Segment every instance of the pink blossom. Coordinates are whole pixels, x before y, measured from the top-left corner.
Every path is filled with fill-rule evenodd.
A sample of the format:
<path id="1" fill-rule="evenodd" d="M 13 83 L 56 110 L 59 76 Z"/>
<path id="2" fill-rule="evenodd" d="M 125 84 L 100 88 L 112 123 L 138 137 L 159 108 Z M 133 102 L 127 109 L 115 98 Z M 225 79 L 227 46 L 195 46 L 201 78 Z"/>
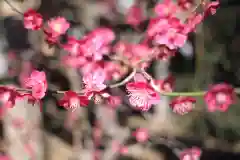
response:
<path id="1" fill-rule="evenodd" d="M 45 96 L 47 88 L 46 85 L 46 83 L 39 83 L 36 85 L 32 86 L 32 96 L 38 99 L 41 99 Z"/>
<path id="2" fill-rule="evenodd" d="M 217 84 L 212 86 L 204 96 L 204 99 L 206 103 L 208 106 L 208 111 L 213 112 L 217 110 L 224 112 L 227 111 L 227 110 L 231 104 L 233 104 L 235 100 L 235 95 L 234 88 L 230 85 L 223 83 L 219 84 Z"/>
<path id="3" fill-rule="evenodd" d="M 37 13 L 35 10 L 31 9 L 30 9 L 24 13 L 24 27 L 27 29 L 35 30 L 39 30 L 42 27 L 43 23 L 43 19 L 41 15 L 42 14 Z"/>
<path id="4" fill-rule="evenodd" d="M 147 83 L 148 82 L 146 78 L 141 74 L 140 73 L 136 73 L 133 78 L 134 78 L 134 81 L 137 82 L 143 82 Z"/>
<path id="5" fill-rule="evenodd" d="M 172 100 L 172 103 L 171 101 L 170 105 L 173 111 L 174 112 L 180 115 L 183 115 L 188 113 L 192 111 L 194 107 L 194 103 L 196 103 L 196 100 L 194 98 L 190 97 L 182 97 L 180 96 Z"/>
<path id="6" fill-rule="evenodd" d="M 75 56 L 68 55 L 66 55 L 62 57 L 61 60 L 64 65 L 75 68 L 85 67 L 88 63 L 87 59 L 85 59 L 87 58 L 81 55 Z"/>
<path id="7" fill-rule="evenodd" d="M 53 37 L 59 36 L 65 33 L 70 26 L 69 22 L 67 22 L 67 20 L 63 17 L 58 17 L 53 19 L 52 19 L 48 21 L 48 26 L 49 32 L 50 32 L 54 35 Z"/>
<path id="8" fill-rule="evenodd" d="M 65 92 L 63 97 L 62 98 L 59 102 L 59 105 L 62 106 L 67 109 L 71 109 L 73 111 L 80 107 L 84 107 L 88 105 L 89 101 L 87 97 L 83 95 L 84 96 L 80 96 L 76 93 L 72 91 L 69 91 Z"/>
<path id="9" fill-rule="evenodd" d="M 84 37 L 83 43 L 81 46 L 81 50 L 85 57 L 91 57 L 94 61 L 101 60 L 102 60 L 103 55 L 105 55 L 109 54 L 110 50 L 110 43 L 115 39 L 115 35 L 113 31 L 111 29 L 105 28 L 98 28 L 96 29 Z"/>
<path id="10" fill-rule="evenodd" d="M 171 28 L 169 28 L 167 32 L 158 34 L 154 37 L 154 43 L 161 45 L 165 45 L 171 50 L 176 49 L 178 47 L 182 47 L 185 43 L 187 39 L 187 35 L 184 34 L 177 31 L 177 29 Z"/>
<path id="11" fill-rule="evenodd" d="M 178 0 L 177 3 L 178 1 L 178 5 L 182 10 L 186 11 L 190 9 L 193 5 L 194 1 L 192 0 Z"/>
<path id="12" fill-rule="evenodd" d="M 135 27 L 141 23 L 144 19 L 144 16 L 142 8 L 139 8 L 141 7 L 137 5 L 133 5 L 128 11 L 126 18 L 126 23 L 134 26 Z"/>
<path id="13" fill-rule="evenodd" d="M 34 70 L 31 74 L 29 78 L 25 81 L 25 86 L 29 88 L 32 88 L 32 94 L 34 98 L 38 99 L 42 99 L 44 97 L 47 90 L 47 83 L 46 76 L 44 72 L 41 72 Z"/>
<path id="14" fill-rule="evenodd" d="M 90 91 L 94 91 L 98 92 L 106 88 L 106 84 L 105 86 L 104 82 L 106 78 L 106 74 L 103 69 L 97 68 L 99 69 L 97 69 L 92 73 L 85 74 L 83 77 L 83 82 L 85 85 L 85 89 Z"/>
<path id="15" fill-rule="evenodd" d="M 158 17 L 156 18 L 154 18 L 150 19 L 150 20 L 147 30 L 147 35 L 150 37 L 154 37 L 156 34 L 164 32 L 169 28 L 172 26 L 169 23 L 169 22 L 168 18 L 164 18 Z"/>
<path id="16" fill-rule="evenodd" d="M 62 48 L 70 53 L 71 56 L 76 56 L 80 55 L 81 51 L 80 47 L 81 43 L 82 42 L 78 40 L 73 37 L 68 37 L 68 39 L 67 44 L 62 45 Z"/>
<path id="17" fill-rule="evenodd" d="M 219 0 L 217 0 L 206 4 L 205 6 L 205 10 L 204 15 L 205 17 L 209 15 L 214 15 L 215 14 L 217 9 L 219 8 L 220 4 Z"/>
<path id="18" fill-rule="evenodd" d="M 189 17 L 188 18 L 185 27 L 184 25 L 183 33 L 187 34 L 193 31 L 195 31 L 196 26 L 202 22 L 204 17 L 202 16 L 204 15 L 200 14 L 194 13 L 196 14 L 193 14 Z"/>
<path id="19" fill-rule="evenodd" d="M 150 106 L 156 104 L 159 102 L 160 98 L 158 94 L 148 83 L 144 82 L 130 82 L 126 84 L 126 88 L 129 94 L 129 101 L 131 105 L 142 111 L 147 111 L 152 107 Z"/>
<path id="20" fill-rule="evenodd" d="M 179 18 L 173 17 L 169 17 L 167 18 L 156 18 L 151 20 L 148 27 L 147 31 L 148 35 L 148 39 L 151 39 L 155 45 L 165 45 L 171 50 L 175 49 L 184 45 L 186 40 L 187 40 L 187 36 L 186 33 L 182 32 L 184 31 L 185 24 L 182 23 Z"/>
<path id="21" fill-rule="evenodd" d="M 118 42 L 114 47 L 114 51 L 121 57 L 123 57 L 128 60 L 131 66 L 136 67 L 136 63 L 137 65 L 141 60 L 146 59 L 146 61 L 147 63 L 149 58 L 154 52 L 154 50 L 145 44 L 131 44 L 123 42 Z M 146 66 L 146 63 L 145 64 Z"/>

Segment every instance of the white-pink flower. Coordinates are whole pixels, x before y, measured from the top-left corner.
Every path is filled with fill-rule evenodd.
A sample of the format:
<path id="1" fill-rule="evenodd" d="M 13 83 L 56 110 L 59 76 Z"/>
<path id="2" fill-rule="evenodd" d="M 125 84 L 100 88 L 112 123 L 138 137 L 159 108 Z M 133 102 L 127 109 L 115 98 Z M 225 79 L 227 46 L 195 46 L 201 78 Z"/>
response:
<path id="1" fill-rule="evenodd" d="M 151 107 L 153 105 L 158 103 L 160 99 L 160 97 L 159 95 L 152 87 L 148 82 L 144 80 L 144 78 L 137 74 L 134 78 L 135 80 L 135 82 L 130 82 L 126 84 L 126 88 L 129 94 L 129 101 L 131 105 L 142 111 L 148 111 Z"/>
<path id="2" fill-rule="evenodd" d="M 32 96 L 37 99 L 42 99 L 44 97 L 47 90 L 47 83 L 46 76 L 44 72 L 41 72 L 34 70 L 31 74 L 29 78 L 25 81 L 25 86 L 29 88 L 32 88 Z"/>
<path id="3" fill-rule="evenodd" d="M 104 83 L 104 82 L 106 78 L 106 74 L 104 70 L 100 68 L 99 68 L 92 73 L 88 73 L 84 74 L 83 79 L 83 83 L 85 84 L 85 88 L 86 90 L 98 92 L 106 88 L 107 87 Z"/>
<path id="4" fill-rule="evenodd" d="M 48 23 L 49 31 L 54 35 L 59 36 L 65 33 L 70 26 L 70 23 L 68 22 L 67 21 L 64 17 L 58 17 L 53 19 L 52 19 L 48 21 Z"/>

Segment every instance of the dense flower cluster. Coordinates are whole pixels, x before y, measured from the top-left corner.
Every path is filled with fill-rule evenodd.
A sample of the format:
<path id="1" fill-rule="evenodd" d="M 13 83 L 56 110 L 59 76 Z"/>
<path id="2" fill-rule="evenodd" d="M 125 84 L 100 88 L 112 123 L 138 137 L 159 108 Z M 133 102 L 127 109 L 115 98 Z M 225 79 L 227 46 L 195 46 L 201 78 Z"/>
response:
<path id="1" fill-rule="evenodd" d="M 87 107 L 90 101 L 93 100 L 97 103 L 105 103 L 114 108 L 121 104 L 121 98 L 110 94 L 108 89 L 120 86 L 125 85 L 129 97 L 129 101 L 133 108 L 142 111 L 148 111 L 152 106 L 158 104 L 161 95 L 165 96 L 174 91 L 174 79 L 171 75 L 165 79 L 155 79 L 147 74 L 145 70 L 153 60 L 166 60 L 175 55 L 176 49 L 184 45 L 190 32 L 194 32 L 197 25 L 203 21 L 206 16 L 214 14 L 219 5 L 219 1 L 211 2 L 203 2 L 198 6 L 202 7 L 204 12 L 198 14 L 197 10 L 193 10 L 185 20 L 181 20 L 177 17 L 177 13 L 189 10 L 193 5 L 192 0 L 179 0 L 177 4 L 169 0 L 164 0 L 163 2 L 156 5 L 154 9 L 155 16 L 150 19 L 144 39 L 138 44 L 130 44 L 126 42 L 120 41 L 113 46 L 112 43 L 116 38 L 114 31 L 110 28 L 98 28 L 87 34 L 80 39 L 73 37 L 67 37 L 67 43 L 62 44 L 60 40 L 61 36 L 65 34 L 71 25 L 64 17 L 56 17 L 47 21 L 46 25 L 43 25 L 44 21 L 41 15 L 35 11 L 31 9 L 24 13 L 24 25 L 26 29 L 33 30 L 42 30 L 48 43 L 52 45 L 59 45 L 64 50 L 69 53 L 62 58 L 62 62 L 66 65 L 73 67 L 81 71 L 84 87 L 80 92 L 65 91 L 63 97 L 58 103 L 67 109 L 75 110 L 80 107 Z M 22 76 L 22 86 L 27 89 L 4 86 L 0 87 L 0 97 L 3 105 L 1 114 L 5 109 L 13 107 L 18 98 L 27 97 L 30 102 L 39 102 L 46 94 L 48 87 L 45 73 L 39 71 L 33 70 L 31 74 L 27 73 Z M 227 84 L 218 84 L 213 86 L 205 93 L 204 98 L 210 112 L 218 110 L 225 112 L 234 101 L 235 93 L 233 88 Z M 170 102 L 170 108 L 177 114 L 184 115 L 192 110 L 196 101 L 193 97 L 180 95 Z M 146 19 L 143 14 L 143 10 L 136 4 L 130 8 L 126 17 L 126 22 L 136 28 L 142 21 Z M 143 129 L 138 129 L 134 134 L 139 142 L 145 142 L 148 138 L 148 133 Z M 117 84 L 111 85 L 112 81 L 121 77 L 126 76 L 122 63 L 134 71 L 122 81 Z M 182 160 L 187 159 L 186 157 L 194 154 L 195 160 L 200 156 L 199 150 L 195 149 L 182 153 Z M 123 154 L 128 151 L 123 147 L 117 147 Z M 109 60 L 104 60 L 106 56 Z"/>
<path id="2" fill-rule="evenodd" d="M 175 55 L 175 50 L 179 47 L 183 46 L 189 33 L 193 31 L 198 24 L 209 14 L 214 14 L 219 5 L 218 1 L 208 3 L 203 2 L 199 5 L 204 9 L 204 13 L 199 13 L 194 10 L 183 22 L 175 14 L 188 10 L 193 5 L 191 1 L 184 0 L 175 3 L 170 0 L 166 0 L 158 4 L 154 7 L 155 17 L 151 18 L 147 29 L 145 39 L 138 44 L 130 44 L 126 42 L 120 41 L 113 46 L 111 45 L 117 36 L 111 28 L 98 28 L 89 33 L 79 40 L 74 37 L 68 37 L 67 43 L 61 44 L 59 39 L 70 28 L 70 24 L 64 17 L 57 17 L 49 20 L 46 25 L 43 25 L 42 15 L 31 9 L 24 13 L 24 25 L 26 29 L 36 30 L 43 29 L 47 43 L 60 45 L 68 54 L 62 57 L 62 62 L 81 71 L 83 78 L 84 88 L 78 93 L 71 91 L 66 91 L 63 97 L 60 101 L 60 105 L 66 108 L 76 109 L 81 106 L 83 107 L 88 105 L 89 101 L 93 99 L 97 103 L 107 103 L 113 106 L 118 106 L 121 102 L 119 97 L 113 96 L 108 92 L 108 88 L 114 87 L 108 84 L 116 77 L 123 77 L 125 74 L 122 70 L 121 62 L 136 71 L 131 77 L 127 77 L 121 85 L 126 84 L 126 89 L 129 96 L 129 101 L 133 108 L 143 111 L 148 111 L 151 107 L 159 102 L 161 94 L 173 92 L 174 86 L 174 79 L 171 75 L 165 79 L 157 80 L 148 75 L 144 70 L 155 59 L 162 60 L 166 60 Z M 225 111 L 234 101 L 234 89 L 227 84 L 219 84 L 211 87 L 204 97 L 208 106 L 208 110 L 212 112 L 216 110 Z M 31 90 L 33 94 L 24 93 L 33 100 L 39 100 L 43 98 L 47 90 L 47 84 L 45 72 L 33 71 L 29 78 L 23 76 L 23 86 Z M 191 111 L 196 101 L 193 97 L 185 97 L 180 95 L 171 101 L 170 106 L 175 113 L 183 115 Z M 139 5 L 135 4 L 129 10 L 127 17 L 127 23 L 136 27 L 140 23 L 145 19 L 142 13 L 142 10 Z M 2 86 L 1 90 L 2 100 L 9 106 L 14 105 L 16 98 L 23 95 L 17 90 Z M 107 55 L 110 61 L 102 58 Z"/>

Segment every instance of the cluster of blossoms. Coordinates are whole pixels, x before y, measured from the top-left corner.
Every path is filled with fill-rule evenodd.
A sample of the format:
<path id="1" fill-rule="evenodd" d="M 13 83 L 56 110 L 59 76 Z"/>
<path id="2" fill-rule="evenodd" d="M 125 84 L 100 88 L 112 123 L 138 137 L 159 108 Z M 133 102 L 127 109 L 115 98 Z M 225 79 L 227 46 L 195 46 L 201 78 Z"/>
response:
<path id="1" fill-rule="evenodd" d="M 157 4 L 154 8 L 155 16 L 150 19 L 144 39 L 138 44 L 133 44 L 126 42 L 120 41 L 113 45 L 113 42 L 117 39 L 113 29 L 104 27 L 98 28 L 87 34 L 80 39 L 73 37 L 67 37 L 67 43 L 60 43 L 61 36 L 65 35 L 71 24 L 63 17 L 57 17 L 50 19 L 44 26 L 44 21 L 42 15 L 31 9 L 24 13 L 24 25 L 26 29 L 33 30 L 42 30 L 45 36 L 45 40 L 51 45 L 57 45 L 64 49 L 68 54 L 62 57 L 62 63 L 81 71 L 84 88 L 78 92 L 68 91 L 60 92 L 56 91 L 56 93 L 64 94 L 59 104 L 67 109 L 75 110 L 79 107 L 87 107 L 90 101 L 93 100 L 97 103 L 105 103 L 113 108 L 121 104 L 121 98 L 110 94 L 109 89 L 120 86 L 125 85 L 129 97 L 129 101 L 133 108 L 142 111 L 148 111 L 152 105 L 158 104 L 160 100 L 160 96 L 167 96 L 173 93 L 175 79 L 170 75 L 164 79 L 154 79 L 144 70 L 150 65 L 153 60 L 162 60 L 166 61 L 175 55 L 177 49 L 185 44 L 189 33 L 195 31 L 196 26 L 204 20 L 208 15 L 214 14 L 219 6 L 219 1 L 209 2 L 202 1 L 198 6 L 202 8 L 203 12 L 199 13 L 194 9 L 185 20 L 181 20 L 177 16 L 179 12 L 187 12 L 193 5 L 192 0 L 178 0 L 177 4 L 170 0 L 165 0 L 161 3 Z M 21 78 L 22 88 L 4 86 L 0 87 L 0 97 L 5 109 L 13 107 L 16 100 L 26 97 L 33 103 L 38 102 L 44 97 L 48 89 L 46 77 L 44 72 L 33 70 L 29 77 L 24 76 Z M 231 85 L 222 83 L 210 87 L 208 91 L 203 92 L 204 98 L 210 112 L 218 111 L 226 111 L 230 105 L 234 102 L 235 92 Z M 171 109 L 176 113 L 182 115 L 191 112 L 196 101 L 194 97 L 178 95 L 170 104 Z M 146 19 L 139 5 L 135 4 L 129 10 L 126 19 L 126 23 L 130 24 L 136 29 L 138 29 L 138 25 Z M 139 142 L 143 142 L 148 139 L 148 135 L 144 129 L 139 129 L 134 134 Z M 126 75 L 123 65 L 134 71 L 122 81 L 116 84 L 110 84 L 115 81 Z M 200 157 L 200 151 L 197 149 L 193 149 L 186 153 L 182 153 L 182 159 L 186 159 L 190 152 L 196 157 Z M 122 151 L 124 154 L 127 150 L 123 148 Z"/>
<path id="2" fill-rule="evenodd" d="M 24 25 L 26 29 L 35 30 L 43 30 L 47 42 L 52 45 L 58 45 L 64 49 L 68 54 L 62 57 L 62 62 L 66 65 L 75 68 L 81 72 L 83 79 L 84 87 L 80 92 L 66 91 L 63 97 L 60 101 L 60 105 L 68 109 L 75 109 L 79 107 L 87 106 L 90 100 L 94 100 L 97 103 L 106 103 L 114 107 L 118 106 L 121 102 L 120 98 L 112 95 L 108 92 L 110 88 L 126 85 L 126 90 L 129 97 L 129 101 L 133 108 L 143 111 L 148 111 L 151 107 L 160 101 L 160 95 L 165 96 L 173 91 L 175 80 L 171 75 L 164 79 L 158 80 L 154 79 L 146 73 L 145 68 L 147 68 L 153 60 L 166 60 L 175 55 L 176 49 L 183 46 L 187 38 L 189 33 L 194 31 L 196 27 L 207 15 L 215 13 L 219 5 L 218 1 L 208 3 L 202 2 L 199 6 L 203 8 L 204 12 L 199 14 L 195 9 L 184 21 L 179 19 L 176 15 L 179 12 L 188 10 L 192 4 L 190 1 L 180 1 L 176 4 L 169 0 L 165 0 L 164 2 L 156 5 L 154 11 L 156 16 L 150 19 L 144 40 L 138 44 L 131 44 L 127 42 L 120 41 L 113 46 L 112 43 L 117 37 L 111 28 L 98 28 L 87 34 L 78 40 L 74 37 L 67 37 L 67 43 L 62 44 L 60 41 L 61 36 L 65 34 L 71 25 L 64 17 L 58 17 L 50 19 L 44 27 L 42 15 L 31 9 L 24 13 Z M 45 72 L 33 71 L 29 78 L 25 78 L 22 83 L 25 88 L 32 89 L 32 94 L 24 92 L 23 93 L 13 88 L 5 87 L 0 88 L 3 101 L 9 106 L 13 106 L 17 97 L 28 96 L 31 100 L 38 101 L 43 98 L 47 90 L 47 84 Z M 226 111 L 230 105 L 234 102 L 234 90 L 229 84 L 218 84 L 213 86 L 205 93 L 204 98 L 208 106 L 208 110 L 212 112 L 217 110 Z M 175 113 L 182 115 L 192 111 L 195 102 L 195 98 L 188 96 L 182 96 L 181 95 L 172 100 L 170 106 Z M 134 5 L 130 10 L 127 16 L 127 22 L 136 28 L 145 19 L 142 15 L 142 11 L 138 5 Z M 134 71 L 129 76 L 117 85 L 108 85 L 111 81 L 124 76 L 126 72 L 123 69 L 123 64 Z M 111 60 L 106 60 L 106 57 Z"/>

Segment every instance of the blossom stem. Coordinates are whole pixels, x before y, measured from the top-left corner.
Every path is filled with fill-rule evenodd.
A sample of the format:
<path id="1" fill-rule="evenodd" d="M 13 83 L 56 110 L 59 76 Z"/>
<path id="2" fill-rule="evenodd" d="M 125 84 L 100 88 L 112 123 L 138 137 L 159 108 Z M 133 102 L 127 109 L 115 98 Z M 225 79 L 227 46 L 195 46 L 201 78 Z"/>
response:
<path id="1" fill-rule="evenodd" d="M 132 72 L 130 72 L 132 73 L 128 75 L 130 76 L 128 76 L 122 81 L 118 83 L 110 85 L 109 88 L 115 88 L 123 85 L 130 81 L 134 76 L 135 75 L 137 70 L 134 68 Z"/>
<path id="2" fill-rule="evenodd" d="M 198 96 L 202 96 L 208 91 L 204 91 L 188 92 L 163 92 L 159 90 L 157 86 L 151 83 L 152 87 L 158 92 L 159 92 L 160 95 L 165 96 L 173 97 L 178 96 L 192 96 L 196 97 Z M 120 82 L 109 86 L 111 88 L 113 88 L 121 86 L 125 84 L 132 79 L 136 72 L 137 71 L 133 71 L 127 78 Z M 56 94 L 63 94 L 68 91 L 51 90 L 47 90 L 49 91 Z M 19 88 L 15 88 L 17 92 L 18 91 L 27 92 L 31 92 L 31 90 L 29 89 Z M 236 88 L 234 89 L 235 93 L 240 94 L 240 88 Z M 82 94 L 85 92 L 83 91 L 76 91 L 77 94 Z"/>
<path id="3" fill-rule="evenodd" d="M 138 71 L 141 72 L 146 79 L 149 80 L 151 85 L 155 91 L 159 92 L 160 95 L 165 96 L 173 97 L 178 96 L 191 96 L 195 97 L 199 96 L 203 96 L 207 91 L 203 91 L 189 92 L 165 92 L 161 91 L 159 87 L 155 85 L 155 84 L 151 75 L 146 72 L 146 71 L 142 69 Z M 240 88 L 235 88 L 235 93 L 240 93 Z"/>
<path id="4" fill-rule="evenodd" d="M 174 96 L 191 96 L 195 97 L 199 96 L 203 96 L 207 91 L 203 91 L 189 92 L 164 92 L 158 91 L 161 95 L 166 96 L 171 96 L 169 97 Z M 235 93 L 240 93 L 240 88 L 235 88 Z M 153 88 L 155 88 L 154 86 Z"/>
<path id="5" fill-rule="evenodd" d="M 203 91 L 200 91 L 196 92 L 160 92 L 161 95 L 166 96 L 194 96 L 194 97 L 198 96 L 202 96 L 207 92 Z"/>

